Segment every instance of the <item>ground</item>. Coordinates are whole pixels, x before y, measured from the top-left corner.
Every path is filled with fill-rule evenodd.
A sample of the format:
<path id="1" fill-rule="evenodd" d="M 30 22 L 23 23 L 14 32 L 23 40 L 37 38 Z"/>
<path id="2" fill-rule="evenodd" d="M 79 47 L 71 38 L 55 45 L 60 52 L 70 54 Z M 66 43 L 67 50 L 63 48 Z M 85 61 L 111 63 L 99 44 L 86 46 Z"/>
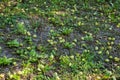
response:
<path id="1" fill-rule="evenodd" d="M 46 1 L 44 0 L 26 0 L 23 2 L 20 0 L 4 0 L 0 2 L 0 80 L 119 80 L 120 78 L 120 4 L 120 0 L 111 1 L 105 0 L 59 0 Z"/>

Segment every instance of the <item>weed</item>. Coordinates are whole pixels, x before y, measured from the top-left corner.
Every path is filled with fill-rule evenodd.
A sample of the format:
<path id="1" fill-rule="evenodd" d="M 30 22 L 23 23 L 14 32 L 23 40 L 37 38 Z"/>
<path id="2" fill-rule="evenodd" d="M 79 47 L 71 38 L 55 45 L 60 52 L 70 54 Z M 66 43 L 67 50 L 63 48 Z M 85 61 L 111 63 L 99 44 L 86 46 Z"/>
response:
<path id="1" fill-rule="evenodd" d="M 73 32 L 73 29 L 72 28 L 64 27 L 61 29 L 60 28 L 61 34 L 66 35 L 68 35 Z"/>
<path id="2" fill-rule="evenodd" d="M 0 58 L 0 63 L 1 67 L 3 65 L 9 65 L 13 62 L 13 58 L 8 58 L 4 56 L 5 57 Z"/>
<path id="3" fill-rule="evenodd" d="M 10 47 L 19 47 L 20 45 L 20 44 L 17 40 L 16 38 L 15 40 L 14 40 L 7 42 L 7 45 Z"/>
<path id="4" fill-rule="evenodd" d="M 92 34 L 88 34 L 80 39 L 83 39 L 81 40 L 89 41 L 93 41 L 93 37 Z"/>
<path id="5" fill-rule="evenodd" d="M 17 23 L 16 27 L 14 31 L 15 33 L 20 34 L 26 34 L 27 31 L 24 25 L 24 23 L 20 22 L 22 23 Z"/>
<path id="6" fill-rule="evenodd" d="M 69 49 L 74 47 L 75 45 L 75 43 L 65 42 L 64 44 L 64 48 L 68 48 Z"/>

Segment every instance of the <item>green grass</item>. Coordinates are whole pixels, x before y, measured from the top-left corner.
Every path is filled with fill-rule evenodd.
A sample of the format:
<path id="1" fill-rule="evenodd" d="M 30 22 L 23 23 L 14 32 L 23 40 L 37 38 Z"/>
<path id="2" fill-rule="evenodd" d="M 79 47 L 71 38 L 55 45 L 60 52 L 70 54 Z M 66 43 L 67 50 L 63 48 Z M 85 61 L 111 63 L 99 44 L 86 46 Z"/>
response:
<path id="1" fill-rule="evenodd" d="M 28 80 L 26 79 L 33 80 L 91 80 L 89 79 L 98 80 L 120 80 L 120 54 L 119 56 L 120 48 L 120 19 L 120 0 L 67 0 L 54 0 L 50 1 L 38 0 L 21 0 L 16 1 L 12 0 L 4 0 L 0 2 L 0 79 L 11 80 Z"/>

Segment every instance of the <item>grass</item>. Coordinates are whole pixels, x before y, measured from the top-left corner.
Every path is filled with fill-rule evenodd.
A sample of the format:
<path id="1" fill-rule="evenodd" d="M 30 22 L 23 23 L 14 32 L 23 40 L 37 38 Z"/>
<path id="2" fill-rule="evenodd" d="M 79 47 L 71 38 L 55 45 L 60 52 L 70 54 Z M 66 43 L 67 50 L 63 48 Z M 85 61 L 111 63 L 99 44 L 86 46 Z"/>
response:
<path id="1" fill-rule="evenodd" d="M 70 1 L 62 0 L 54 0 L 50 1 L 38 0 L 17 0 L 19 1 L 11 0 L 4 0 L 0 2 L 0 80 L 40 80 L 92 80 L 90 79 L 97 80 L 120 80 L 120 53 L 119 55 L 120 49 L 120 34 L 120 10 L 119 6 L 120 0 L 89 0 L 68 0 Z"/>

